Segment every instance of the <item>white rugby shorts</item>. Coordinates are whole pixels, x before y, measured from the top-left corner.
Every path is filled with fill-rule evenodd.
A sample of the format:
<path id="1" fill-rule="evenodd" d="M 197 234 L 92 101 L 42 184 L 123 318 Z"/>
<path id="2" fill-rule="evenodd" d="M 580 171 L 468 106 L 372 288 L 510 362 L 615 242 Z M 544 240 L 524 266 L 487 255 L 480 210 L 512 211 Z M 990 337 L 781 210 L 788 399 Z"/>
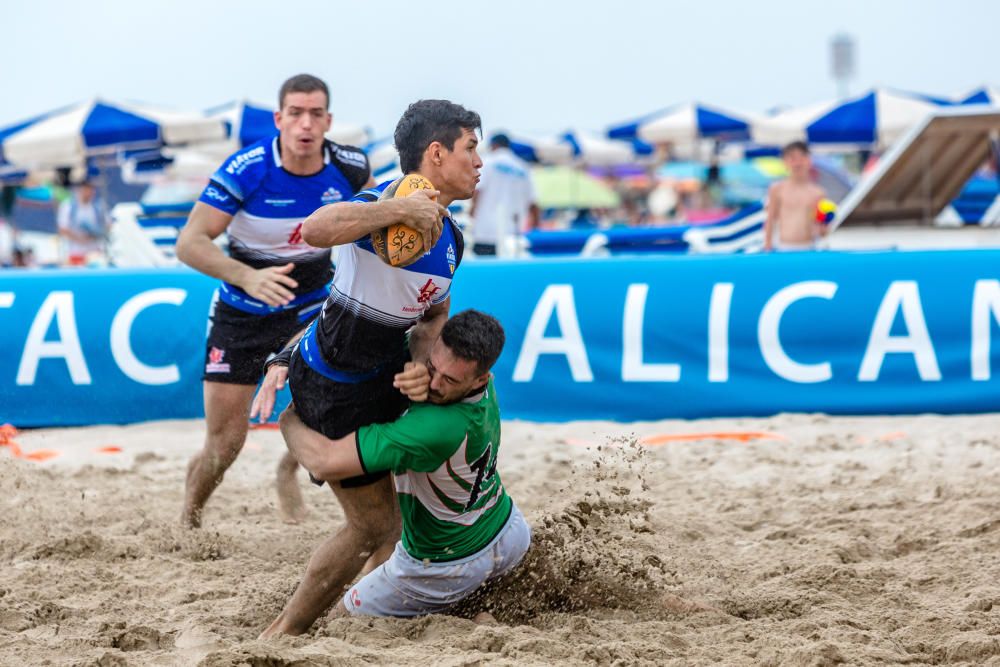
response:
<path id="1" fill-rule="evenodd" d="M 415 558 L 406 552 L 401 542 L 397 542 L 394 552 L 388 560 L 349 589 L 342 600 L 350 615 L 406 617 L 441 612 L 469 595 L 485 582 L 508 573 L 521 562 L 530 544 L 531 531 L 519 509 L 514 505 L 507 522 L 498 534 L 486 547 L 468 557 L 446 562 L 426 562 Z"/>

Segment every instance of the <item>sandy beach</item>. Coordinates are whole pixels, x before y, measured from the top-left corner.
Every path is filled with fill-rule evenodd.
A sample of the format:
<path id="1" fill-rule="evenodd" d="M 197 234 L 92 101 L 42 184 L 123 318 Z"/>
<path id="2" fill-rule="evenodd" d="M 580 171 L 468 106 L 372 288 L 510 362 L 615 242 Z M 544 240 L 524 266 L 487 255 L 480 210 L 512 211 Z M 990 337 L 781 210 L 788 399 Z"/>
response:
<path id="1" fill-rule="evenodd" d="M 523 568 L 452 615 L 418 619 L 320 619 L 309 635 L 269 642 L 255 640 L 290 595 L 313 548 L 342 518 L 330 490 L 310 486 L 305 492 L 310 515 L 300 526 L 280 523 L 272 482 L 283 444 L 276 431 L 252 430 L 246 449 L 209 505 L 203 531 L 182 530 L 179 523 L 185 461 L 201 445 L 202 421 L 29 431 L 15 438 L 24 454 L 48 449 L 59 454 L 43 462 L 16 459 L 0 447 L 0 665 L 405 665 L 669 665 L 1000 664 L 1000 422 L 997 415 L 839 418 L 816 415 L 781 415 L 774 418 L 621 424 L 588 421 L 565 424 L 506 423 L 499 470 L 508 489 L 533 525 L 536 540 Z M 492 611 L 499 625 L 474 625 L 467 617 L 484 608 Z M 732 433 L 759 432 L 764 439 L 729 439 Z M 719 438 L 677 439 L 678 434 L 720 434 Z"/>

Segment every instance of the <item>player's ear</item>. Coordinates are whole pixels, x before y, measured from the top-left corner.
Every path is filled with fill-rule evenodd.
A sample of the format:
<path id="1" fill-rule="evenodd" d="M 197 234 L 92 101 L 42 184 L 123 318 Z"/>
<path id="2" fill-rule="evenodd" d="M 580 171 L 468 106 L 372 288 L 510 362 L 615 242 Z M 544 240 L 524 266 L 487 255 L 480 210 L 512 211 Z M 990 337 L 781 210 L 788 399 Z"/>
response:
<path id="1" fill-rule="evenodd" d="M 439 141 L 434 141 L 429 144 L 425 152 L 425 155 L 435 167 L 440 167 L 443 159 L 443 146 Z"/>
<path id="2" fill-rule="evenodd" d="M 280 130 L 281 111 L 277 109 L 274 113 L 274 120 L 275 128 Z"/>
<path id="3" fill-rule="evenodd" d="M 478 391 L 486 387 L 490 378 L 491 374 L 488 370 L 484 373 L 476 378 L 473 385 L 476 388 L 472 391 Z"/>

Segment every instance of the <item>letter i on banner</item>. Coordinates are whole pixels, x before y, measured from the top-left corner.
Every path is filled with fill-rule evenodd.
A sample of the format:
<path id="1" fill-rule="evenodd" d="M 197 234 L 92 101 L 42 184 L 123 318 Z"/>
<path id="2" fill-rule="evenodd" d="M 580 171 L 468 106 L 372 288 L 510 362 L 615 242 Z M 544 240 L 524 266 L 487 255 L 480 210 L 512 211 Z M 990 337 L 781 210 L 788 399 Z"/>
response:
<path id="1" fill-rule="evenodd" d="M 710 300 L 709 323 L 709 348 L 708 352 L 709 364 L 708 378 L 709 382 L 728 382 L 729 376 L 729 328 L 732 297 L 734 287 L 734 283 L 716 283 L 713 288 Z"/>

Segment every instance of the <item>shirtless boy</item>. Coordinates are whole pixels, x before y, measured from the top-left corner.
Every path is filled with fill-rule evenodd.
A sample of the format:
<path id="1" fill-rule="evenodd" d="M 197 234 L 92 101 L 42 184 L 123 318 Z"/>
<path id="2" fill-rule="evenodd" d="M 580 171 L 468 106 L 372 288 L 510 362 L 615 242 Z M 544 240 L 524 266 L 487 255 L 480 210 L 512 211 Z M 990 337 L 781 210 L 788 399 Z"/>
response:
<path id="1" fill-rule="evenodd" d="M 816 211 L 818 203 L 825 195 L 824 190 L 811 179 L 812 164 L 808 147 L 804 142 L 796 141 L 784 147 L 782 156 L 789 173 L 789 177 L 771 185 L 768 195 L 764 233 L 764 250 L 793 251 L 814 249 L 817 239 L 827 233 L 825 225 L 816 221 Z M 774 242 L 775 228 L 777 228 L 777 243 Z"/>

